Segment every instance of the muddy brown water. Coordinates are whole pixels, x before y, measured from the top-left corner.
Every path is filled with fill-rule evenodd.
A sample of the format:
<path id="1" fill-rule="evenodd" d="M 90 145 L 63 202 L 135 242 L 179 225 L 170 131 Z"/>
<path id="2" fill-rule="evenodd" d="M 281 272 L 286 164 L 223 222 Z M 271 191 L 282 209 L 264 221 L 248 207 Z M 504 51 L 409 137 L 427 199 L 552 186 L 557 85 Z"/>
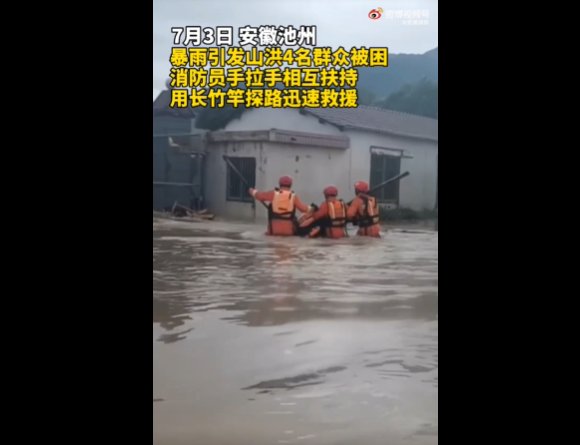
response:
<path id="1" fill-rule="evenodd" d="M 153 283 L 154 443 L 158 445 L 205 444 L 209 445 L 248 444 L 436 444 L 438 439 L 438 283 L 437 232 L 389 230 L 381 240 L 352 237 L 340 240 L 265 237 L 263 226 L 219 222 L 189 223 L 154 219 Z"/>

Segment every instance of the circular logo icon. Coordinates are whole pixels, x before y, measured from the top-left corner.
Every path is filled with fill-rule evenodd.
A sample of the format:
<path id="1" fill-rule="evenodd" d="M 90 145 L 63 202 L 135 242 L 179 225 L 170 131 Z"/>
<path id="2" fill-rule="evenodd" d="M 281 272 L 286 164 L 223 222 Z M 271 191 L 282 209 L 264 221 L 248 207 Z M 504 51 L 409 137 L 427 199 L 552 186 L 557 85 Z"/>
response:
<path id="1" fill-rule="evenodd" d="M 373 20 L 376 20 L 380 18 L 382 14 L 381 13 L 381 8 L 377 8 L 379 9 L 375 9 L 371 10 L 368 14 L 368 17 Z"/>

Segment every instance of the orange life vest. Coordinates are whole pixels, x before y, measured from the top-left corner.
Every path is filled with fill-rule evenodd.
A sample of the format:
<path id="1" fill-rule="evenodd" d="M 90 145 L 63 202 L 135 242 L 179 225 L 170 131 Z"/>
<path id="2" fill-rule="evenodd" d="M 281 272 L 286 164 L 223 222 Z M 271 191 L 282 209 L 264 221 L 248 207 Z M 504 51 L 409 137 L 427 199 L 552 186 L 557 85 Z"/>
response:
<path id="1" fill-rule="evenodd" d="M 277 219 L 292 220 L 295 214 L 295 195 L 292 191 L 286 190 L 282 190 L 276 189 L 274 192 L 274 197 L 269 207 L 269 215 L 270 219 Z"/>
<path id="2" fill-rule="evenodd" d="M 359 196 L 362 200 L 362 205 L 359 211 L 359 219 L 358 223 L 359 227 L 363 228 L 371 226 L 379 223 L 379 213 L 377 203 L 375 198 L 371 196 L 361 194 Z"/>
<path id="3" fill-rule="evenodd" d="M 341 200 L 335 200 L 327 202 L 328 210 L 328 217 L 330 222 L 329 226 L 332 227 L 338 227 L 338 228 L 346 226 L 346 215 L 347 211 L 345 203 Z"/>
<path id="4" fill-rule="evenodd" d="M 346 205 L 342 200 L 326 201 L 327 209 L 327 216 L 323 219 L 319 221 L 319 223 L 312 227 L 308 234 L 309 237 L 314 237 L 318 235 L 323 228 L 326 236 L 332 237 L 329 231 L 333 228 L 343 229 L 345 235 L 349 235 L 346 231 L 346 222 L 347 210 Z M 310 226 L 315 222 L 313 216 L 310 214 L 304 214 L 298 222 L 300 228 L 305 228 Z"/>

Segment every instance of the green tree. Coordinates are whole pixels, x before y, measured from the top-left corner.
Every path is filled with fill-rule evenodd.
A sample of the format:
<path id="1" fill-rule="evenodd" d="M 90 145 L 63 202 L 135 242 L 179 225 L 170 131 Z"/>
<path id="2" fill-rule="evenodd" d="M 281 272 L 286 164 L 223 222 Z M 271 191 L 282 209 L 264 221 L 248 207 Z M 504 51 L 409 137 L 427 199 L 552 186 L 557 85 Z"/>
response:
<path id="1" fill-rule="evenodd" d="M 376 94 L 364 88 L 357 88 L 358 92 L 358 104 L 361 105 L 371 106 L 375 103 L 377 99 Z"/>
<path id="2" fill-rule="evenodd" d="M 418 83 L 405 85 L 398 91 L 393 93 L 384 100 L 377 103 L 376 105 L 383 108 L 434 118 L 438 118 L 438 85 L 424 77 Z"/>
<path id="3" fill-rule="evenodd" d="M 246 108 L 241 106 L 236 108 L 226 104 L 223 108 L 211 108 L 209 107 L 200 109 L 199 113 L 196 117 L 196 128 L 211 130 L 211 131 L 222 129 L 230 122 L 235 119 L 241 117 L 245 109 Z"/>

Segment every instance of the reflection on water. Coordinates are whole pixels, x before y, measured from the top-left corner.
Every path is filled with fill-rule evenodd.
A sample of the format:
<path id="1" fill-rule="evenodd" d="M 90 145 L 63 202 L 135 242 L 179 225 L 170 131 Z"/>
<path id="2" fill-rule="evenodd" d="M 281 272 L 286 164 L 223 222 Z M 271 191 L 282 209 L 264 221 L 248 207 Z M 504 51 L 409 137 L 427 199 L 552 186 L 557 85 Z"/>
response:
<path id="1" fill-rule="evenodd" d="M 263 227 L 219 223 L 192 225 L 154 221 L 154 291 L 153 300 L 154 356 L 154 401 L 155 423 L 155 444 L 216 443 L 351 443 L 354 439 L 367 443 L 437 443 L 437 389 L 438 385 L 437 320 L 437 233 L 391 231 L 382 239 L 311 240 L 263 237 Z"/>

